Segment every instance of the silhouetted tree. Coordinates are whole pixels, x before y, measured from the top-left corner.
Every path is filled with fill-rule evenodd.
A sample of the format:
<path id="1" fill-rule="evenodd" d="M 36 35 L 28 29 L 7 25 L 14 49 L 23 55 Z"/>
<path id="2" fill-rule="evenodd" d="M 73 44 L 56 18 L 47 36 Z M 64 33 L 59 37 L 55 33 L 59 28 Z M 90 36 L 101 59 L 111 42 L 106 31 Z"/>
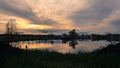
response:
<path id="1" fill-rule="evenodd" d="M 75 29 L 73 29 L 73 30 L 69 32 L 69 37 L 73 39 L 76 39 L 78 36 L 78 32 L 77 34 Z"/>
<path id="2" fill-rule="evenodd" d="M 17 34 L 16 22 L 15 21 L 17 20 L 13 19 L 10 19 L 6 25 L 6 34 Z"/>

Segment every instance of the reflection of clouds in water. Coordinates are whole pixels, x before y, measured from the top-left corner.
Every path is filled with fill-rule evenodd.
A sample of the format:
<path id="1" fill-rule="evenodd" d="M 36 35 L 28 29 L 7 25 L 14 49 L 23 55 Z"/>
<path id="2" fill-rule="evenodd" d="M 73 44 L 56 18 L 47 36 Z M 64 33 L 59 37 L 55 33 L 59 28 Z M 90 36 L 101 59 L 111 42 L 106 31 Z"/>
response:
<path id="1" fill-rule="evenodd" d="M 57 42 L 54 42 L 54 44 L 51 44 L 49 40 L 49 43 L 48 41 L 44 42 L 43 41 L 39 43 L 40 42 L 36 43 L 36 41 L 26 42 L 28 41 L 24 42 L 20 42 L 22 43 L 18 42 L 17 45 L 19 44 L 22 46 L 20 48 L 22 49 L 26 49 L 26 44 L 29 50 L 30 49 L 35 50 L 35 49 L 39 50 L 43 50 L 54 51 L 65 54 L 68 53 L 73 53 L 84 52 L 82 53 L 87 52 L 85 53 L 89 52 L 96 51 L 94 50 L 100 49 L 107 46 L 108 45 L 105 45 L 109 43 L 106 41 L 78 41 L 78 43 L 75 47 L 75 49 L 73 49 L 73 48 L 69 46 L 69 43 L 63 44 L 62 45 L 61 41 L 59 42 L 55 41 Z"/>
<path id="2" fill-rule="evenodd" d="M 25 49 L 25 46 L 27 45 L 29 49 L 42 49 L 51 48 L 53 46 L 51 44 L 47 45 L 49 44 L 34 44 L 36 43 L 32 44 L 23 44 L 21 48 L 24 49 Z"/>
<path id="3" fill-rule="evenodd" d="M 83 52 L 90 52 L 94 51 L 98 49 L 100 49 L 107 46 L 108 45 L 105 45 L 109 43 L 106 41 L 90 41 L 84 42 L 86 41 L 82 42 L 78 42 L 80 43 L 76 46 L 75 52 L 80 52 L 78 51 Z"/>
<path id="4" fill-rule="evenodd" d="M 73 50 L 68 44 L 54 44 L 53 46 L 55 47 L 51 48 L 55 51 L 57 51 L 64 54 L 67 53 L 73 53 L 72 49 Z"/>

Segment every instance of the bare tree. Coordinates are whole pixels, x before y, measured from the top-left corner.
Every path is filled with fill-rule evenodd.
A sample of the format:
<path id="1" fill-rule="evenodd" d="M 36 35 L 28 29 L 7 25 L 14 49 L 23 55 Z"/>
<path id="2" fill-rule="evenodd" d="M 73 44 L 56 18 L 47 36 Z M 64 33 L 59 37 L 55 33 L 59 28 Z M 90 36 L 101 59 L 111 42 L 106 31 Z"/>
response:
<path id="1" fill-rule="evenodd" d="M 17 34 L 16 21 L 15 19 L 10 19 L 6 25 L 6 34 L 14 34 L 12 35 Z"/>

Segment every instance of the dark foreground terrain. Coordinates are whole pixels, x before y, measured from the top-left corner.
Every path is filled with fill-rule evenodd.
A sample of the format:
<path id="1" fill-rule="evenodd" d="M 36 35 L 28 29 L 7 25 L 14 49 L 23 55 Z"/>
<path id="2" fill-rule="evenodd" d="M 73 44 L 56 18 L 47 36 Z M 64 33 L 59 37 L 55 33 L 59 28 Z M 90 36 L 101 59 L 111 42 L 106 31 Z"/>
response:
<path id="1" fill-rule="evenodd" d="M 11 47 L 9 44 L 5 43 L 0 43 L 0 68 L 120 68 L 120 43 L 119 43 L 115 45 L 112 44 L 108 46 L 108 47 L 101 50 L 98 50 L 92 53 L 82 54 L 84 53 L 74 54 L 63 54 L 65 55 L 58 53 L 54 52 L 42 51 L 37 51 L 23 50 L 16 48 Z"/>

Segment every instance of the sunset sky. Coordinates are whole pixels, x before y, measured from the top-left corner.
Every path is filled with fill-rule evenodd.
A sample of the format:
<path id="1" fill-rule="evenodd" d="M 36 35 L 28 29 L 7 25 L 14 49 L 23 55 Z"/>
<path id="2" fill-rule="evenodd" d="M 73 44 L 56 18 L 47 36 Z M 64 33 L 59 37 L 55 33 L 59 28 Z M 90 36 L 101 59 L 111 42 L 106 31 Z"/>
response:
<path id="1" fill-rule="evenodd" d="M 0 0 L 0 34 L 5 32 L 5 24 L 11 19 L 16 19 L 17 27 L 19 32 L 23 32 L 26 34 L 36 34 L 53 33 L 63 33 L 73 29 L 75 29 L 79 32 L 83 32 L 98 33 L 103 33 L 107 32 L 116 33 L 120 33 L 120 0 Z"/>

